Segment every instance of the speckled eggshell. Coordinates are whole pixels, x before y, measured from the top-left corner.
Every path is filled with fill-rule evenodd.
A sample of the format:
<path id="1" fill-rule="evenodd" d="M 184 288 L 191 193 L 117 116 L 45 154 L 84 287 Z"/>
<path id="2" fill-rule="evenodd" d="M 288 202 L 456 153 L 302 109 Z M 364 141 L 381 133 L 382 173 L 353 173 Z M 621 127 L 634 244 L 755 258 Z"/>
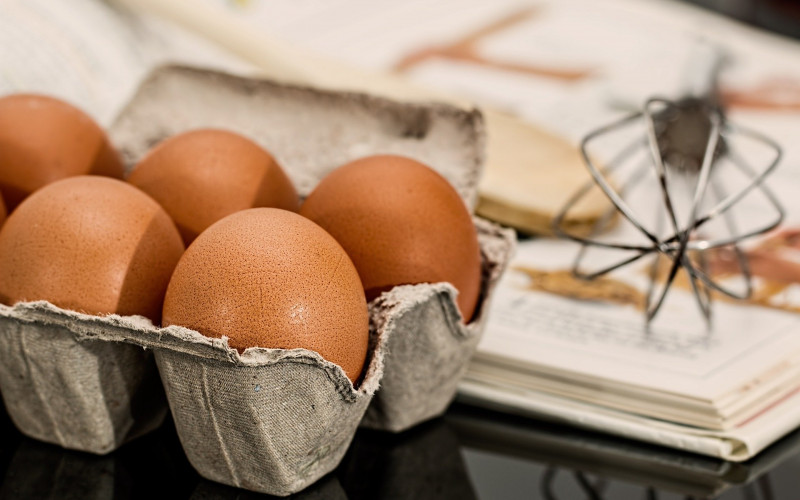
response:
<path id="1" fill-rule="evenodd" d="M 463 200 L 444 178 L 426 165 L 405 157 L 389 155 L 379 155 L 360 159 L 338 168 L 322 180 L 302 205 L 300 213 L 325 229 L 343 246 L 357 268 L 369 301 L 397 285 L 425 283 L 450 282 L 459 292 L 457 303 L 466 322 L 472 317 L 478 299 L 481 281 L 480 252 L 475 227 Z"/>
<path id="2" fill-rule="evenodd" d="M 45 300 L 62 308 L 92 314 L 142 315 L 158 323 L 166 288 L 173 270 L 183 252 L 183 244 L 176 227 L 164 210 L 147 195 L 122 181 L 98 176 L 78 176 L 52 183 L 31 195 L 11 214 L 0 232 L 0 301 L 10 305 L 17 302 Z"/>
<path id="3" fill-rule="evenodd" d="M 29 194 L 50 183 L 68 177 L 88 174 L 109 176 L 121 179 L 123 175 L 123 165 L 120 158 L 111 145 L 105 133 L 91 117 L 68 103 L 48 96 L 29 94 L 15 94 L 0 98 L 0 190 L 10 213 Z"/>
<path id="4" fill-rule="evenodd" d="M 241 210 L 258 207 L 274 207 L 296 212 L 299 208 L 299 198 L 290 180 L 272 156 L 252 140 L 232 132 L 215 129 L 201 129 L 187 132 L 172 137 L 157 145 L 138 165 L 127 180 L 158 201 L 175 221 L 187 245 L 210 225 L 228 215 Z"/>
<path id="5" fill-rule="evenodd" d="M 292 212 L 271 208 L 254 208 L 233 214 L 212 225 L 195 240 L 182 257 L 169 284 L 163 310 L 164 325 L 180 325 L 214 338 L 228 337 L 229 346 L 242 351 L 249 347 L 280 348 L 284 349 L 303 348 L 318 352 L 323 358 L 340 366 L 353 383 L 361 374 L 368 347 L 368 313 L 365 297 L 356 269 L 340 245 L 316 224 Z"/>

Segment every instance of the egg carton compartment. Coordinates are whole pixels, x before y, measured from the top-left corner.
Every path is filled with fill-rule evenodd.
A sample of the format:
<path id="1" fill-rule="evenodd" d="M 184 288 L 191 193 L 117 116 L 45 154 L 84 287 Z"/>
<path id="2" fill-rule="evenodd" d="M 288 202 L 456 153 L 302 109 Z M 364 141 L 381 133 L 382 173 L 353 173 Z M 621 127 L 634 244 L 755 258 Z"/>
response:
<path id="1" fill-rule="evenodd" d="M 108 453 L 130 440 L 157 428 L 162 423 L 167 412 L 167 406 L 152 353 L 135 346 L 94 340 L 79 341 L 71 332 L 83 330 L 87 321 L 73 315 L 65 316 L 62 321 L 49 321 L 37 312 L 42 307 L 55 307 L 45 302 L 20 304 L 12 308 L 0 304 L 0 387 L 8 414 L 19 430 L 29 437 L 71 449 L 98 454 Z"/>
<path id="2" fill-rule="evenodd" d="M 71 344 L 66 350 L 82 350 L 87 347 L 96 365 L 110 366 L 106 351 L 94 352 L 97 346 L 120 347 L 148 355 L 153 354 L 183 448 L 195 469 L 207 479 L 254 491 L 283 496 L 300 491 L 335 468 L 341 460 L 382 377 L 385 336 L 379 331 L 371 335 L 369 353 L 362 382 L 355 388 L 341 368 L 309 350 L 250 348 L 241 353 L 228 346 L 227 338 L 210 338 L 192 330 L 175 326 L 157 328 L 145 317 L 112 315 L 100 317 L 64 310 L 44 301 L 2 306 L 3 326 L 14 325 L 0 330 L 4 355 L 15 346 L 29 346 L 34 339 L 43 351 L 31 351 L 8 369 L 4 358 L 0 381 L 9 414 L 23 432 L 41 440 L 61 445 L 59 431 L 84 437 L 78 430 L 96 425 L 117 405 L 96 387 L 97 374 L 109 371 L 69 369 L 59 379 L 36 371 L 38 365 L 52 360 L 51 342 Z M 27 389 L 35 392 L 48 383 L 52 384 L 46 417 L 36 411 L 43 409 L 40 396 L 17 402 L 11 398 L 22 395 L 11 382 L 21 374 L 29 374 Z M 84 414 L 65 416 L 66 428 L 48 426 L 53 412 L 71 413 L 74 401 L 88 401 Z M 87 441 L 88 446 L 66 446 L 84 451 L 108 452 L 105 448 L 95 451 L 98 442 Z M 57 391 L 75 387 L 74 393 L 60 395 Z"/>
<path id="3" fill-rule="evenodd" d="M 249 349 L 242 354 L 228 347 L 225 339 L 211 339 L 181 327 L 156 328 L 143 317 L 92 316 L 64 310 L 43 301 L 0 307 L 0 390 L 15 424 L 25 433 L 40 440 L 95 453 L 104 453 L 157 426 L 163 418 L 165 394 L 184 448 L 193 466 L 207 479 L 264 493 L 287 495 L 304 488 L 337 466 L 359 424 L 398 431 L 444 412 L 483 328 L 492 290 L 507 263 L 513 242 L 513 233 L 476 218 L 483 258 L 482 299 L 474 320 L 464 327 L 455 304 L 455 290 L 446 283 L 397 287 L 370 303 L 371 347 L 365 378 L 355 389 L 339 367 L 306 350 Z M 270 151 L 289 175 L 302 196 L 306 196 L 329 171 L 353 159 L 372 154 L 401 154 L 430 165 L 452 183 L 470 208 L 474 207 L 484 151 L 484 129 L 480 113 L 437 104 L 406 104 L 360 94 L 325 91 L 179 66 L 166 66 L 151 73 L 108 132 L 130 171 L 146 152 L 164 138 L 194 128 L 223 128 L 246 135 Z M 103 428 L 102 437 L 77 437 L 83 430 Z M 383 376 L 379 400 L 363 417 Z"/>
<path id="4" fill-rule="evenodd" d="M 443 414 L 456 395 L 458 383 L 465 373 L 469 361 L 476 349 L 485 325 L 492 293 L 507 265 L 515 247 L 515 233 L 485 220 L 475 217 L 482 258 L 482 287 L 477 311 L 472 321 L 465 325 L 456 303 L 457 291 L 448 283 L 426 284 L 398 286 L 382 294 L 370 304 L 371 327 L 387 335 L 387 351 L 383 378 L 380 389 L 370 405 L 362 423 L 364 427 L 395 432 L 403 431 L 420 423 Z"/>

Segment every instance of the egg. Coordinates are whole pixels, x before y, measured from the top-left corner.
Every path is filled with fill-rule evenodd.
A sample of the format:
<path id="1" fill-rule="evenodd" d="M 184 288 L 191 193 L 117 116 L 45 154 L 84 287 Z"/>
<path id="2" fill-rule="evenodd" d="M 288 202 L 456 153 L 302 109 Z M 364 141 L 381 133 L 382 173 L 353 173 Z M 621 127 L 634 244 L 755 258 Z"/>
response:
<path id="1" fill-rule="evenodd" d="M 295 211 L 299 210 L 299 198 L 290 180 L 272 156 L 252 140 L 230 131 L 211 129 L 201 129 L 183 133 L 163 141 L 139 162 L 128 181 L 150 195 L 160 203 L 175 221 L 187 245 L 211 224 L 237 211 L 257 207 L 271 207 Z"/>
<path id="2" fill-rule="evenodd" d="M 249 347 L 280 348 L 284 349 L 303 348 L 315 351 L 325 359 L 342 367 L 348 378 L 355 383 L 363 368 L 368 346 L 368 314 L 365 297 L 356 269 L 343 249 L 329 234 L 312 222 L 292 212 L 271 208 L 254 208 L 233 214 L 212 225 L 195 240 L 178 263 L 169 285 L 164 303 L 163 320 L 165 325 L 178 325 L 193 329 L 209 337 L 228 337 L 229 346 L 242 351 Z"/>
<path id="3" fill-rule="evenodd" d="M 0 198 L 0 227 L 2 227 L 3 223 L 4 223 L 7 216 L 7 213 L 4 201 L 3 200 L 1 196 Z"/>
<path id="4" fill-rule="evenodd" d="M 481 259 L 476 230 L 466 205 L 452 186 L 439 174 L 427 166 L 409 158 L 391 155 L 379 155 L 359 159 L 335 170 L 321 181 L 302 205 L 300 213 L 325 229 L 341 244 L 356 265 L 369 301 L 397 285 L 425 283 L 450 282 L 458 291 L 457 303 L 464 319 L 468 321 L 473 315 L 479 297 L 481 282 Z"/>
<path id="5" fill-rule="evenodd" d="M 167 214 L 157 203 L 145 194 L 122 181 L 98 176 L 77 176 L 52 183 L 30 195 L 9 217 L 0 231 L 0 301 L 9 305 L 23 301 L 46 300 L 62 308 L 98 315 L 112 314 L 145 316 L 158 323 L 164 296 L 171 274 L 184 249 L 179 233 Z"/>
<path id="6" fill-rule="evenodd" d="M 88 115 L 68 103 L 48 96 L 29 94 L 14 94 L 0 98 L 0 189 L 8 210 L 13 211 L 18 204 L 32 192 L 50 183 L 67 177 L 91 174 L 123 178 L 123 165 L 104 132 Z"/>

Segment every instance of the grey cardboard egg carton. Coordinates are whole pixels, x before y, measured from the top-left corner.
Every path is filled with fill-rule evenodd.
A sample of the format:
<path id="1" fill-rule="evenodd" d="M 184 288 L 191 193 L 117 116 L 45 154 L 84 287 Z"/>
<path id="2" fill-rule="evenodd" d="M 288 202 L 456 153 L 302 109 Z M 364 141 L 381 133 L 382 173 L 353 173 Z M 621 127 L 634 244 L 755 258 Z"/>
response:
<path id="1" fill-rule="evenodd" d="M 455 303 L 456 290 L 446 283 L 399 286 L 370 303 L 370 352 L 362 381 L 354 388 L 341 369 L 309 350 L 249 349 L 241 354 L 228 346 L 226 339 L 211 339 L 181 327 L 159 328 L 143 317 L 91 316 L 59 308 L 44 301 L 0 307 L 0 388 L 9 414 L 21 432 L 40 440 L 96 454 L 105 454 L 160 425 L 169 405 L 182 445 L 192 465 L 207 479 L 264 493 L 286 495 L 301 490 L 338 466 L 359 424 L 397 432 L 443 413 L 455 394 L 456 386 L 480 337 L 493 287 L 510 259 L 514 233 L 476 218 L 483 261 L 482 300 L 473 322 L 463 325 Z M 454 185 L 469 207 L 473 209 L 483 160 L 484 134 L 481 114 L 441 105 L 405 104 L 365 95 L 318 90 L 185 67 L 167 66 L 152 72 L 108 132 L 130 170 L 150 148 L 166 137 L 197 127 L 225 128 L 244 134 L 271 151 L 305 198 L 322 177 L 341 164 L 369 154 L 390 153 L 412 157 L 435 168 Z"/>
<path id="2" fill-rule="evenodd" d="M 0 342 L 2 357 L 0 384 L 9 415 L 23 434 L 72 449 L 97 453 L 107 453 L 137 434 L 123 432 L 138 421 L 130 415 L 137 399 L 149 400 L 152 412 L 141 416 L 142 431 L 154 429 L 164 417 L 160 388 L 148 388 L 125 379 L 129 376 L 146 372 L 161 378 L 184 450 L 193 466 L 207 479 L 259 492 L 286 495 L 301 490 L 335 468 L 341 460 L 382 377 L 385 335 L 378 333 L 371 336 L 370 353 L 362 383 L 355 389 L 341 368 L 312 351 L 253 348 L 241 353 L 227 345 L 227 339 L 213 339 L 182 327 L 157 328 L 146 317 L 113 315 L 98 317 L 65 310 L 43 301 L 0 307 Z M 131 352 L 152 353 L 159 370 L 151 363 L 125 363 Z M 92 432 L 94 426 L 118 432 L 120 438 L 109 441 L 107 432 Z M 53 340 L 54 347 L 48 351 L 47 340 Z M 125 395 L 125 390 L 135 385 L 134 390 Z"/>

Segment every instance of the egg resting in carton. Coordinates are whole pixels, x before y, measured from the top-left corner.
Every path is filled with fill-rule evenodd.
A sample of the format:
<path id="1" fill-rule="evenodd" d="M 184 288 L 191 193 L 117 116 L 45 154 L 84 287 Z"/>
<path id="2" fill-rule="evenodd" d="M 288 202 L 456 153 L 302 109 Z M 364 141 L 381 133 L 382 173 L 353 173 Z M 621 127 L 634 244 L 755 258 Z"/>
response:
<path id="1" fill-rule="evenodd" d="M 155 359 L 183 447 L 194 467 L 207 479 L 264 493 L 286 495 L 305 488 L 338 465 L 380 382 L 382 386 L 363 424 L 397 431 L 442 413 L 455 394 L 456 384 L 478 342 L 491 290 L 509 259 L 514 234 L 476 218 L 483 259 L 482 305 L 474 320 L 464 327 L 454 302 L 455 290 L 448 283 L 397 287 L 370 303 L 371 347 L 363 381 L 355 389 L 340 368 L 308 350 L 251 349 L 242 354 L 228 347 L 225 339 L 211 339 L 181 327 L 157 328 L 140 317 L 96 317 L 63 310 L 42 301 L 0 308 L 0 387 L 9 413 L 19 429 L 33 438 L 101 455 L 158 426 L 165 415 L 162 389 L 156 385 Z M 370 154 L 387 153 L 412 157 L 437 169 L 473 209 L 483 156 L 484 136 L 480 113 L 441 105 L 410 105 L 358 94 L 322 91 L 173 65 L 153 71 L 109 131 L 130 170 L 151 147 L 167 137 L 195 127 L 225 128 L 246 135 L 271 151 L 304 197 L 326 173 L 342 164 Z"/>

